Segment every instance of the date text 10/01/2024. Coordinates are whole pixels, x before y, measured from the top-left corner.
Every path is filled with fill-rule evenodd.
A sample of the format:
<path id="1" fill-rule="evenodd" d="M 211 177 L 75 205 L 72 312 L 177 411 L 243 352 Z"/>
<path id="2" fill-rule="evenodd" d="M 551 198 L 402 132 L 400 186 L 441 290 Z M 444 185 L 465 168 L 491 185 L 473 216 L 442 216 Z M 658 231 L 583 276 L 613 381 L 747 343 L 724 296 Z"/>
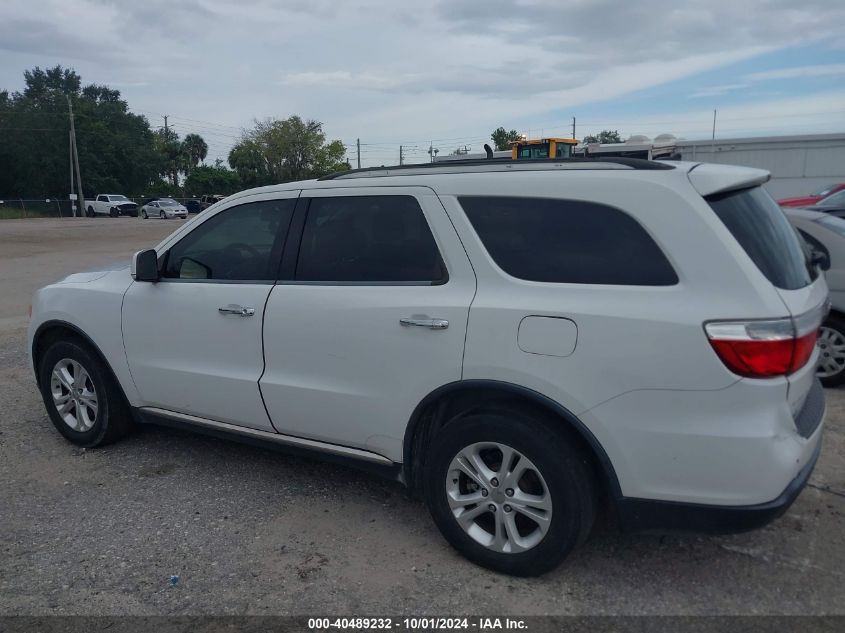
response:
<path id="1" fill-rule="evenodd" d="M 359 630 L 363 629 L 384 630 L 449 630 L 453 629 L 485 631 L 504 630 L 523 630 L 527 628 L 524 620 L 517 618 L 481 617 L 475 618 L 459 617 L 455 618 L 443 617 L 405 617 L 401 618 L 379 617 L 352 617 L 348 618 L 308 618 L 308 628 L 314 630 L 346 629 Z"/>

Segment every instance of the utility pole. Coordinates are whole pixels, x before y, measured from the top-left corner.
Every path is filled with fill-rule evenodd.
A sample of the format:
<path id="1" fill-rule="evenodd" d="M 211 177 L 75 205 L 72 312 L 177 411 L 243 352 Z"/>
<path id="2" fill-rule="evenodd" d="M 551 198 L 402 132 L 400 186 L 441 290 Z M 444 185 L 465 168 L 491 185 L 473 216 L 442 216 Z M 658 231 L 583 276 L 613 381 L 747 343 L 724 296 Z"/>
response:
<path id="1" fill-rule="evenodd" d="M 403 147 L 401 144 L 399 147 L 399 164 L 400 166 L 403 165 Z"/>
<path id="2" fill-rule="evenodd" d="M 76 183 L 78 190 L 77 209 L 78 207 L 81 217 L 85 209 L 85 204 L 79 165 L 77 142 L 75 132 L 74 118 L 70 96 L 66 95 L 69 107 L 70 127 L 71 144 L 73 153 L 73 162 L 75 165 Z M 76 211 L 73 216 L 76 217 Z"/>
<path id="3" fill-rule="evenodd" d="M 69 191 L 72 193 L 74 190 L 74 170 L 73 147 L 73 139 L 72 134 L 69 130 L 69 156 L 70 178 L 70 187 Z M 71 206 L 72 214 L 75 218 L 76 213 L 75 212 L 76 206 L 73 200 L 71 200 Z"/>
<path id="4" fill-rule="evenodd" d="M 576 139 L 576 117 L 573 116 L 572 121 L 572 139 Z"/>
<path id="5" fill-rule="evenodd" d="M 715 137 L 716 121 L 717 111 L 718 110 L 714 109 L 713 116 L 713 120 L 711 140 L 711 161 L 715 163 Z"/>
<path id="6" fill-rule="evenodd" d="M 162 115 L 164 120 L 165 140 L 169 139 L 168 138 L 168 115 Z"/>
<path id="7" fill-rule="evenodd" d="M 359 169 L 361 168 L 361 164 L 360 143 L 360 138 L 358 138 L 357 140 L 356 138 L 357 158 L 357 168 Z"/>

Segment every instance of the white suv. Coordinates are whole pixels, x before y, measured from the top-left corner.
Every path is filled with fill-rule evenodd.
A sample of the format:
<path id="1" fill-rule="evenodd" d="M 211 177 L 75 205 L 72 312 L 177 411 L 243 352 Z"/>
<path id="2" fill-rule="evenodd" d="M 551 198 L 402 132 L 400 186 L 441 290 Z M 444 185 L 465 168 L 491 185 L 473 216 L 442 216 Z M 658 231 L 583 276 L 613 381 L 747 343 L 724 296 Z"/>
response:
<path id="1" fill-rule="evenodd" d="M 134 255 L 131 269 L 76 274 L 35 293 L 29 339 L 32 363 L 49 417 L 71 442 L 90 448 L 115 440 L 140 421 L 183 425 L 369 466 L 422 490 L 435 522 L 452 545 L 478 564 L 514 574 L 540 574 L 556 565 L 589 534 L 600 501 L 614 506 L 623 530 L 734 531 L 758 527 L 783 513 L 804 486 L 819 454 L 824 395 L 815 374 L 817 331 L 827 308 L 827 288 L 778 207 L 760 186 L 769 176 L 763 170 L 715 165 L 612 159 L 596 161 L 483 161 L 350 171 L 327 178 L 250 190 L 227 199 L 184 225 L 154 248 Z M 150 331 L 155 320 L 169 326 Z"/>

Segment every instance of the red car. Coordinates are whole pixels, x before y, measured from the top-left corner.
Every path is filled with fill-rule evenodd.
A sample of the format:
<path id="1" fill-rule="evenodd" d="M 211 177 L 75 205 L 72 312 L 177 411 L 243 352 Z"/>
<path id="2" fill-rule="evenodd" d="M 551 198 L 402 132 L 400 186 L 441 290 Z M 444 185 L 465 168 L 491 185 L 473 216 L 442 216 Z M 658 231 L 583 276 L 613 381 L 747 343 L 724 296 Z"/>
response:
<path id="1" fill-rule="evenodd" d="M 800 197 L 786 198 L 777 201 L 780 206 L 787 207 L 797 207 L 808 206 L 816 204 L 822 199 L 833 194 L 845 189 L 845 182 L 827 186 L 807 196 Z"/>

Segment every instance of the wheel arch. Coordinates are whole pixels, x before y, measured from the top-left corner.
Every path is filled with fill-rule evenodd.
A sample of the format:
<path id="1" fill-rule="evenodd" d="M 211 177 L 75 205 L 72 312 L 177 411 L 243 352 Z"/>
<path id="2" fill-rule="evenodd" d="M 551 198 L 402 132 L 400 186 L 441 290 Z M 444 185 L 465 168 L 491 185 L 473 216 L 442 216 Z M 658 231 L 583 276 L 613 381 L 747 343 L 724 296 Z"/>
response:
<path id="1" fill-rule="evenodd" d="M 429 393 L 415 408 L 408 423 L 403 443 L 403 480 L 410 489 L 418 488 L 420 482 L 417 476 L 421 471 L 426 447 L 438 429 L 469 413 L 483 410 L 488 407 L 519 409 L 523 412 L 535 412 L 558 422 L 577 439 L 593 461 L 601 480 L 602 488 L 613 499 L 619 499 L 622 495 L 616 472 L 605 450 L 589 428 L 573 413 L 557 402 L 534 390 L 508 382 L 482 379 L 472 379 L 452 382 L 442 386 Z"/>
<path id="2" fill-rule="evenodd" d="M 129 402 L 122 384 L 115 373 L 110 363 L 100 348 L 89 335 L 76 325 L 63 320 L 49 320 L 39 325 L 32 338 L 32 347 L 30 351 L 36 382 L 40 390 L 40 358 L 41 354 L 51 342 L 62 339 L 61 333 L 69 333 L 71 338 L 80 339 L 103 363 L 117 386 L 125 402 Z"/>

